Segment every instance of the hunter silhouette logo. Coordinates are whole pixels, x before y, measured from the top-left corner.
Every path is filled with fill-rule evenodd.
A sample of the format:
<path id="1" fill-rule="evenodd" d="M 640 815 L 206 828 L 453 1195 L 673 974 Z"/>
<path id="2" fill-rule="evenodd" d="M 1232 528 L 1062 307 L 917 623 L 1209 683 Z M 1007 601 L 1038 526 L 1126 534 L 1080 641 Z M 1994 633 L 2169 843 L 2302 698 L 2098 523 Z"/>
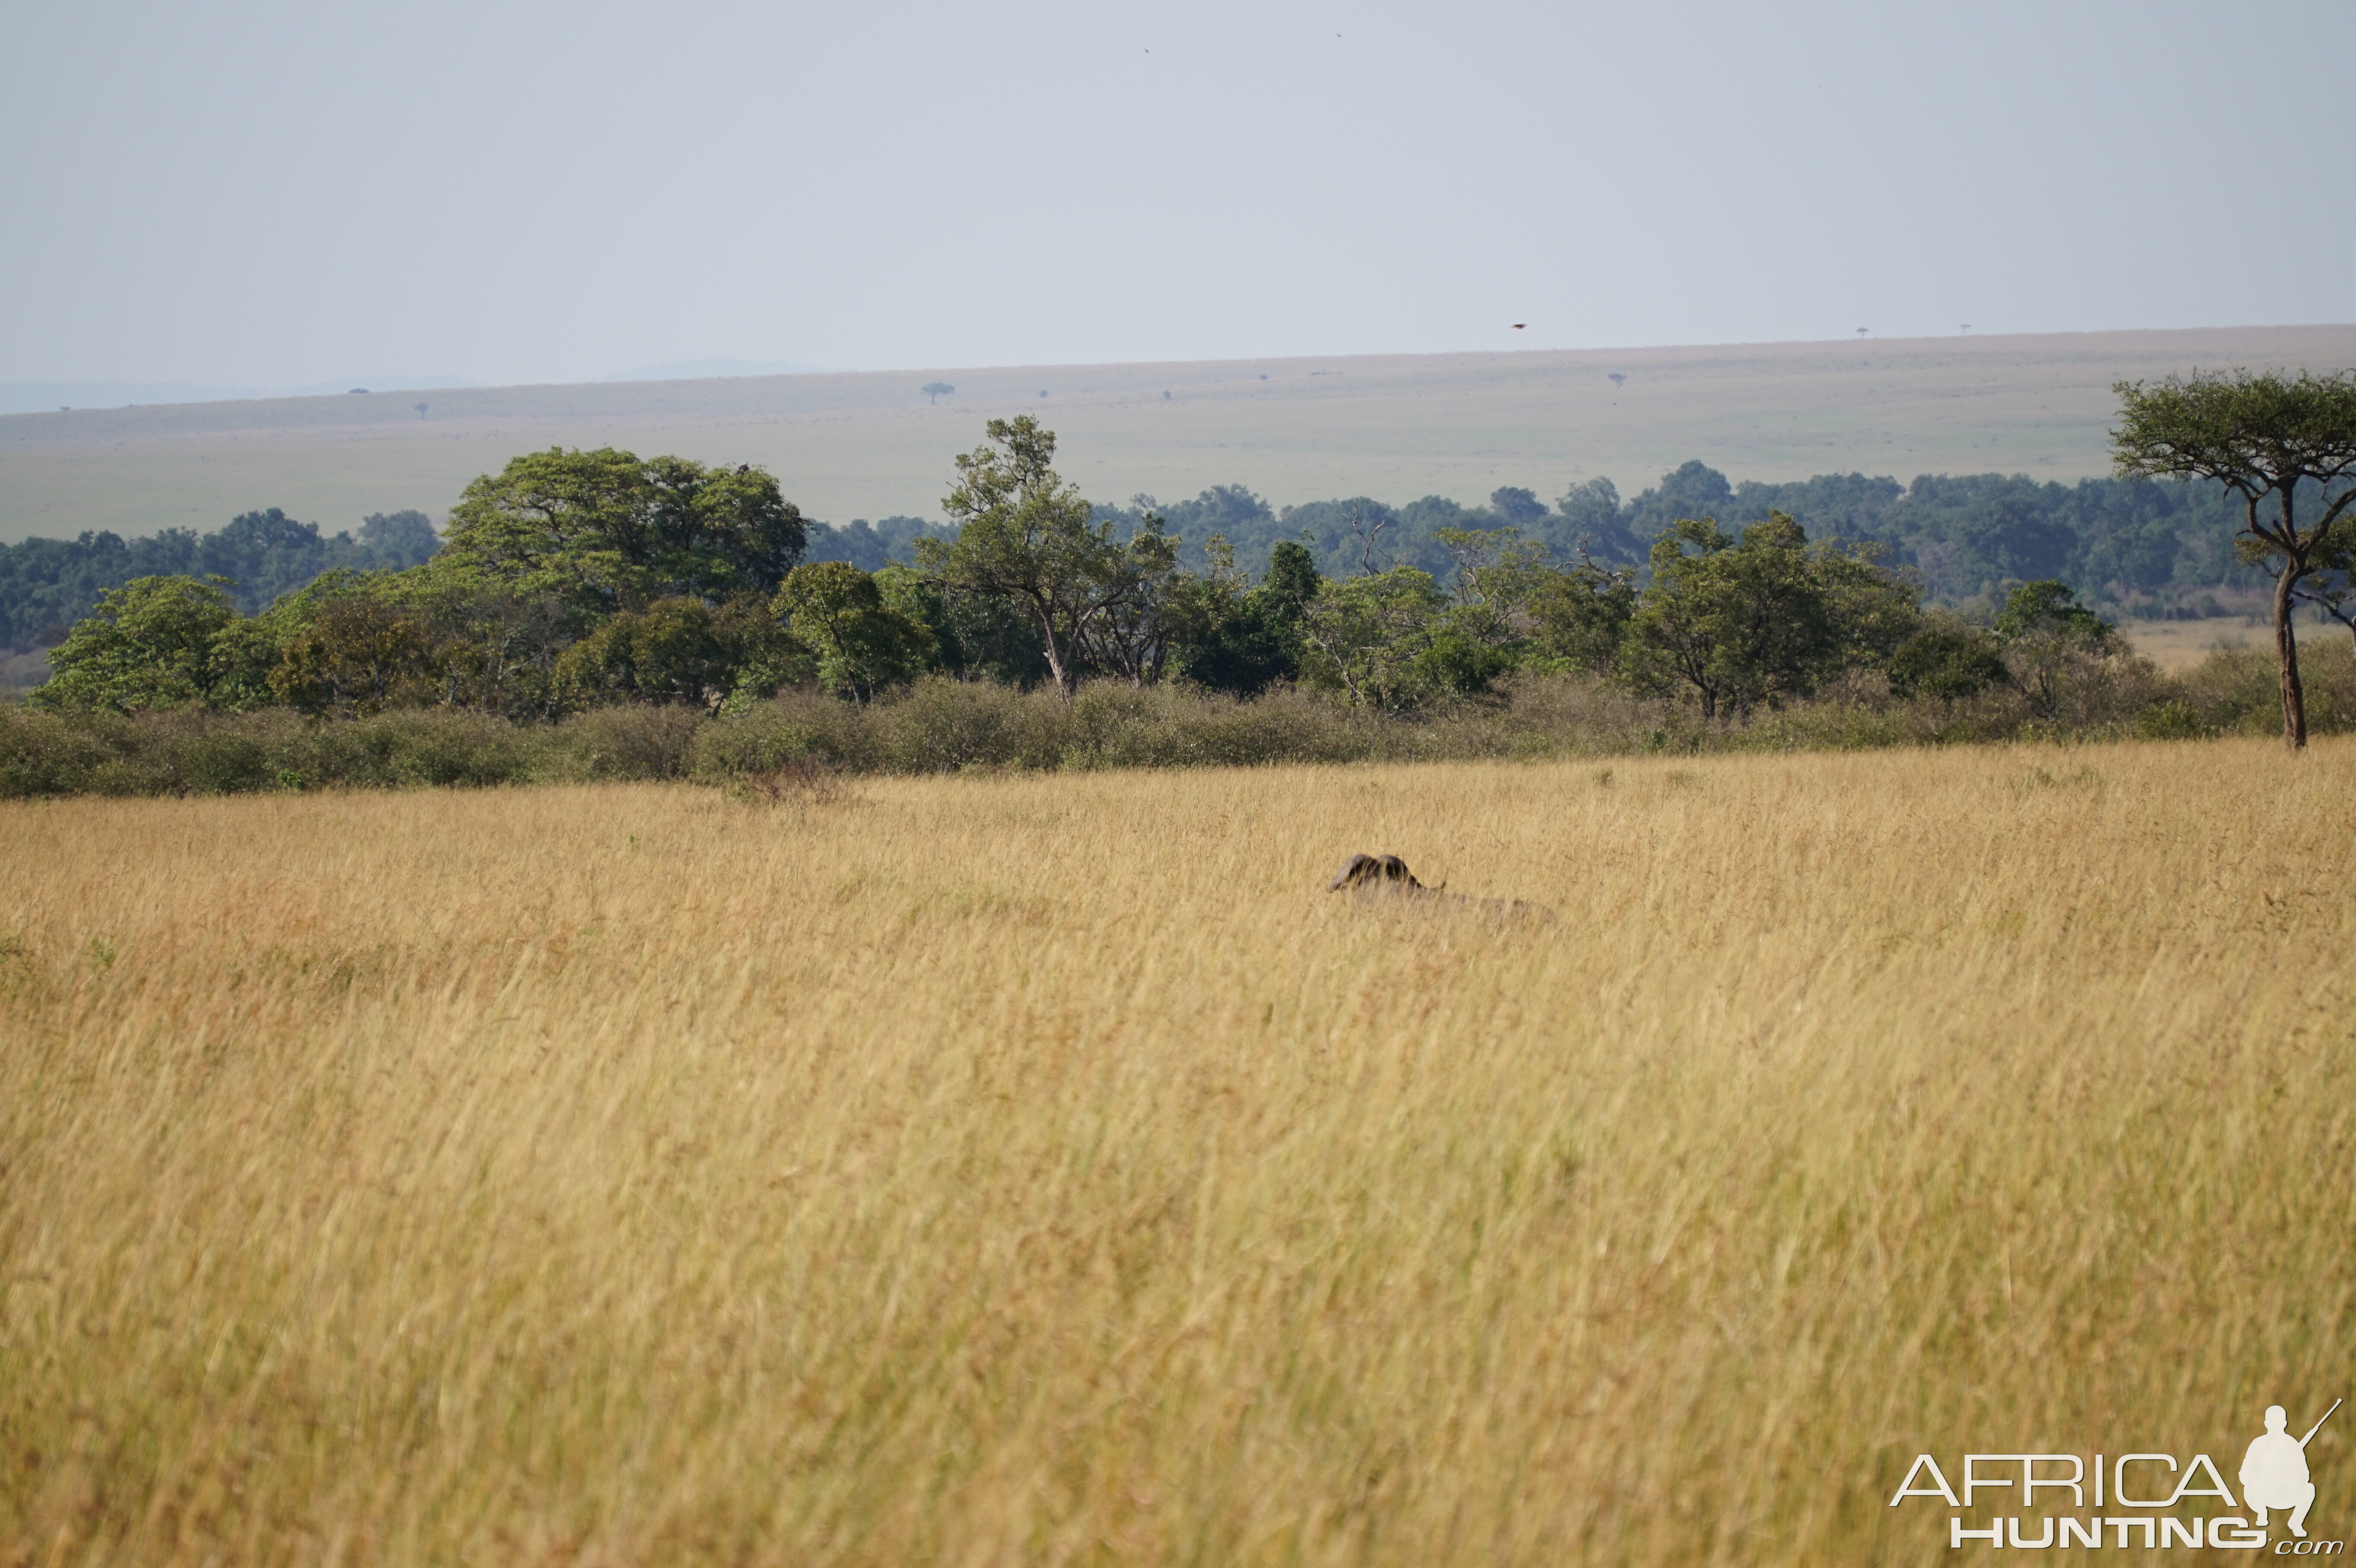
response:
<path id="1" fill-rule="evenodd" d="M 1951 1508 L 1950 1547 L 1984 1541 L 1990 1548 L 2120 1547 L 2250 1550 L 2280 1556 L 2336 1556 L 2345 1553 L 2345 1541 L 2309 1541 L 2305 1523 L 2318 1495 L 2308 1460 L 2308 1446 L 2343 1401 L 2336 1399 L 2303 1436 L 2292 1436 L 2283 1405 L 2266 1407 L 2263 1433 L 2249 1444 L 2237 1476 L 2243 1498 L 2238 1504 L 2217 1464 L 2204 1452 L 2181 1464 L 2170 1454 L 1977 1453 L 1963 1455 L 1957 1490 L 1932 1454 L 1919 1454 L 1888 1505 L 1894 1508 L 1910 1498 L 1939 1499 Z M 1974 1529 L 1965 1517 L 1976 1506 L 1976 1494 L 1993 1491 L 2029 1517 L 1998 1516 Z M 2040 1492 L 2068 1492 L 2067 1512 L 2039 1515 Z M 2269 1542 L 2269 1512 L 2286 1513 L 2289 1538 Z M 2173 1515 L 2181 1507 L 2200 1508 L 2207 1498 L 2213 1515 L 2186 1519 Z M 2092 1502 L 2092 1517 L 2078 1516 Z"/>
<path id="2" fill-rule="evenodd" d="M 2268 1509 L 2290 1510 L 2288 1527 L 2295 1538 L 2306 1539 L 2305 1520 L 2317 1494 L 2306 1459 L 2305 1447 L 2342 1401 L 2338 1400 L 2303 1437 L 2292 1440 L 2286 1430 L 2286 1413 L 2283 1405 L 2271 1405 L 2265 1412 L 2265 1432 L 2250 1444 L 2240 1471 L 2245 1503 L 2254 1510 L 2254 1527 L 2266 1528 Z"/>

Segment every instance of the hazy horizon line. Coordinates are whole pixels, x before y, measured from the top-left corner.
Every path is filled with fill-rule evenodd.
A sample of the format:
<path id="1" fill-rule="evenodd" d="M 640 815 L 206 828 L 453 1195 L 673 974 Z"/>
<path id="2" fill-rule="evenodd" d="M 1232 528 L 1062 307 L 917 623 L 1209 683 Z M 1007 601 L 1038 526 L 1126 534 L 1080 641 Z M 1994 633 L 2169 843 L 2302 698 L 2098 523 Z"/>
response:
<path id="1" fill-rule="evenodd" d="M 1104 368 L 1144 365 L 1198 365 L 1558 354 L 1646 353 L 1670 349 L 1751 348 L 1851 343 L 1912 344 L 2080 336 L 2315 329 L 2356 325 L 2356 322 L 2249 323 L 2197 326 L 2086 328 L 2029 332 L 1965 331 L 1884 337 L 1868 331 L 1853 336 L 1785 337 L 1570 346 L 1463 347 L 1449 349 L 1215 355 L 1186 358 L 1098 359 L 959 365 L 819 366 L 785 360 L 707 357 L 664 361 L 597 375 L 499 379 L 415 373 L 315 379 L 275 386 L 164 379 L 99 378 L 0 379 L 0 414 L 300 399 L 367 393 L 625 385 L 634 383 L 840 375 L 997 373 L 1031 369 Z"/>

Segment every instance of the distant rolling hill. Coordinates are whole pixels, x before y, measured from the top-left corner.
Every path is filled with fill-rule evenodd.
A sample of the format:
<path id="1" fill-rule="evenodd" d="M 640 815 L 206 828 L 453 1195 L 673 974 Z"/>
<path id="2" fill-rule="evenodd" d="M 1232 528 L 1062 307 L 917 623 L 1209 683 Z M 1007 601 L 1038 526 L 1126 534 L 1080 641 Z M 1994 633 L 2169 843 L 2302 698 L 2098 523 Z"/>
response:
<path id="1" fill-rule="evenodd" d="M 1243 484 L 1280 504 L 1357 494 L 1397 502 L 1432 493 L 1472 503 L 1509 484 L 1548 496 L 1600 475 L 1632 495 L 1687 458 L 1699 458 L 1737 479 L 1791 480 L 1819 474 L 2011 473 L 2066 480 L 2105 472 L 2113 381 L 2220 366 L 2339 368 L 2356 364 L 2356 325 L 1713 347 L 846 373 L 386 392 L 0 416 L 0 541 L 106 529 L 130 537 L 177 526 L 212 529 L 237 514 L 272 506 L 335 531 L 377 511 L 445 512 L 466 480 L 532 448 L 606 444 L 771 468 L 809 517 L 828 520 L 937 514 L 956 453 L 979 443 L 986 417 L 1033 411 L 1060 434 L 1060 466 L 1095 500 L 1185 496 L 1215 484 Z M 934 380 L 956 386 L 935 402 L 918 389 Z"/>

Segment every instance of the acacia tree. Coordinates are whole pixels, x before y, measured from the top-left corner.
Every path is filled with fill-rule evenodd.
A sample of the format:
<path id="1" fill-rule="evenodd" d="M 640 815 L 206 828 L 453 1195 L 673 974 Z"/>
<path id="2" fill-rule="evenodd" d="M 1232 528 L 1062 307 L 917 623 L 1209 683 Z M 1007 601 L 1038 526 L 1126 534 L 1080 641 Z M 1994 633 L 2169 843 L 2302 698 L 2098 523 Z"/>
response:
<path id="1" fill-rule="evenodd" d="M 2293 613 L 2303 582 L 2313 572 L 2332 563 L 2340 522 L 2356 507 L 2356 370 L 2323 376 L 2236 371 L 2168 378 L 2147 389 L 2142 382 L 2118 382 L 2112 389 L 2121 400 L 2120 424 L 2111 432 L 2116 471 L 2124 477 L 2204 478 L 2218 481 L 2242 498 L 2245 516 L 2236 546 L 2246 560 L 2269 561 L 2276 569 L 2273 612 L 2286 745 L 2296 751 L 2308 741 Z M 2312 486 L 2311 521 L 2299 521 L 2302 486 Z"/>
<path id="2" fill-rule="evenodd" d="M 1111 523 L 1092 524 L 1090 505 L 1052 469 L 1055 435 L 1027 415 L 987 422 L 988 444 L 955 459 L 961 481 L 942 506 L 962 523 L 955 541 L 917 540 L 918 565 L 948 592 L 1001 599 L 1015 608 L 1032 626 L 1058 691 L 1068 700 L 1076 693 L 1087 652 L 1115 620 L 1133 617 L 1169 581 L 1175 543 L 1151 528 L 1125 545 L 1113 538 Z"/>

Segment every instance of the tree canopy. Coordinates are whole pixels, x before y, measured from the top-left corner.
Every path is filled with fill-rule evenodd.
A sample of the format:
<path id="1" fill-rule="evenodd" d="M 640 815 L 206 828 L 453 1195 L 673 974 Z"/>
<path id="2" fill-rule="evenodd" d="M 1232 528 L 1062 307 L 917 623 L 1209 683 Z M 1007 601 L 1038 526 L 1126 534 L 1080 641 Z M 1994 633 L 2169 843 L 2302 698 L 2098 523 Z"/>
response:
<path id="1" fill-rule="evenodd" d="M 530 453 L 466 487 L 444 545 L 426 563 L 398 570 L 336 568 L 242 615 L 226 581 L 156 573 L 116 590 L 59 645 L 43 704 L 80 709 L 241 708 L 273 702 L 327 718 L 434 705 L 541 721 L 610 702 L 734 709 L 795 685 L 868 704 L 932 671 L 1075 695 L 1083 681 L 1185 682 L 1245 697 L 1290 683 L 1379 713 L 1513 700 L 1520 675 L 1566 671 L 1684 705 L 1724 727 L 1849 679 L 1914 700 L 1957 703 L 2002 686 L 2040 715 L 2062 713 L 2108 681 L 2121 645 L 2059 578 L 2014 583 L 1977 617 L 1924 610 L 1919 574 L 1885 564 L 1878 545 L 1831 542 L 1782 510 L 1730 526 L 1709 515 L 1669 518 L 1639 567 L 1595 548 L 1662 496 L 1621 506 L 1608 481 L 1586 481 L 1565 498 L 1593 524 L 1568 553 L 1558 544 L 1563 519 L 1528 489 L 1500 485 L 1480 508 L 1430 496 L 1396 509 L 1362 498 L 1311 512 L 1301 538 L 1268 540 L 1265 572 L 1249 571 L 1225 528 L 1266 529 L 1278 514 L 1242 486 L 1217 486 L 1171 508 L 1182 530 L 1141 496 L 1123 509 L 1094 505 L 1055 470 L 1055 435 L 1028 416 L 988 421 L 986 444 L 957 457 L 946 529 L 906 517 L 826 531 L 827 547 L 852 541 L 869 560 L 796 560 L 814 532 L 766 473 L 610 450 Z M 1664 490 L 1740 507 L 1746 492 L 1697 464 L 1668 475 Z M 260 513 L 230 534 L 242 547 L 301 549 L 307 527 Z"/>
<path id="2" fill-rule="evenodd" d="M 1678 520 L 1652 549 L 1652 583 L 1636 603 L 1622 647 L 1622 668 L 1641 690 L 1689 688 L 1708 719 L 1727 712 L 1744 717 L 1761 704 L 1810 694 L 1828 677 L 1847 666 L 1888 658 L 1915 630 L 1918 597 L 1912 585 L 1876 570 L 1869 559 L 1827 546 L 1810 546 L 1804 529 L 1788 516 L 1777 512 L 1734 538 L 1708 518 Z"/>
<path id="3" fill-rule="evenodd" d="M 370 514 L 355 529 L 325 536 L 316 523 L 296 521 L 276 507 L 241 514 L 212 534 L 169 528 L 149 537 L 127 539 L 110 532 L 86 533 L 72 540 L 32 538 L 13 546 L 0 545 L 0 650 L 25 650 L 54 645 L 78 621 L 92 613 L 104 594 L 142 577 L 187 576 L 223 579 L 230 601 L 242 614 L 252 614 L 331 570 L 400 570 L 422 564 L 433 556 L 441 542 L 425 514 L 413 510 Z"/>
<path id="4" fill-rule="evenodd" d="M 2356 506 L 2356 370 L 2324 376 L 2237 371 L 2169 378 L 2152 386 L 2120 381 L 2113 389 L 2121 400 L 2120 421 L 2112 433 L 2116 470 L 2127 478 L 2203 479 L 2221 485 L 2241 502 L 2240 537 L 2246 559 L 2265 561 L 2276 571 L 2273 610 L 2286 744 L 2295 750 L 2307 744 L 2308 731 L 2293 614 L 2302 583 L 2312 571 L 2338 565 L 2349 548 L 2341 525 Z"/>
<path id="5" fill-rule="evenodd" d="M 620 450 L 571 451 L 555 448 L 513 459 L 501 473 L 470 482 L 452 512 L 438 567 L 523 595 L 550 595 L 591 613 L 638 609 L 668 594 L 719 602 L 739 593 L 772 594 L 803 555 L 808 537 L 799 509 L 782 496 L 776 478 L 751 464 L 728 470 L 670 455 L 645 460 Z"/>
<path id="6" fill-rule="evenodd" d="M 183 576 L 140 578 L 105 595 L 96 613 L 80 623 L 51 654 L 52 677 L 33 695 L 38 705 L 58 709 L 126 712 L 184 707 L 234 707 L 246 705 L 264 696 L 262 651 L 239 619 L 225 583 Z"/>
<path id="7" fill-rule="evenodd" d="M 938 654 L 934 635 L 919 619 L 885 603 L 874 577 L 844 562 L 801 565 L 789 574 L 776 598 L 775 610 L 801 642 L 817 652 L 819 679 L 829 688 L 863 701 L 931 667 Z"/>
<path id="8" fill-rule="evenodd" d="M 1055 436 L 1029 415 L 987 422 L 988 443 L 955 459 L 961 480 L 942 506 L 961 525 L 954 543 L 919 541 L 920 564 L 949 592 L 997 598 L 1014 607 L 1031 624 L 1056 688 L 1068 696 L 1076 690 L 1088 648 L 1119 634 L 1123 613 L 1141 610 L 1175 563 L 1174 550 L 1153 524 L 1126 544 L 1115 539 L 1111 522 L 1094 523 L 1090 505 L 1052 468 Z"/>

